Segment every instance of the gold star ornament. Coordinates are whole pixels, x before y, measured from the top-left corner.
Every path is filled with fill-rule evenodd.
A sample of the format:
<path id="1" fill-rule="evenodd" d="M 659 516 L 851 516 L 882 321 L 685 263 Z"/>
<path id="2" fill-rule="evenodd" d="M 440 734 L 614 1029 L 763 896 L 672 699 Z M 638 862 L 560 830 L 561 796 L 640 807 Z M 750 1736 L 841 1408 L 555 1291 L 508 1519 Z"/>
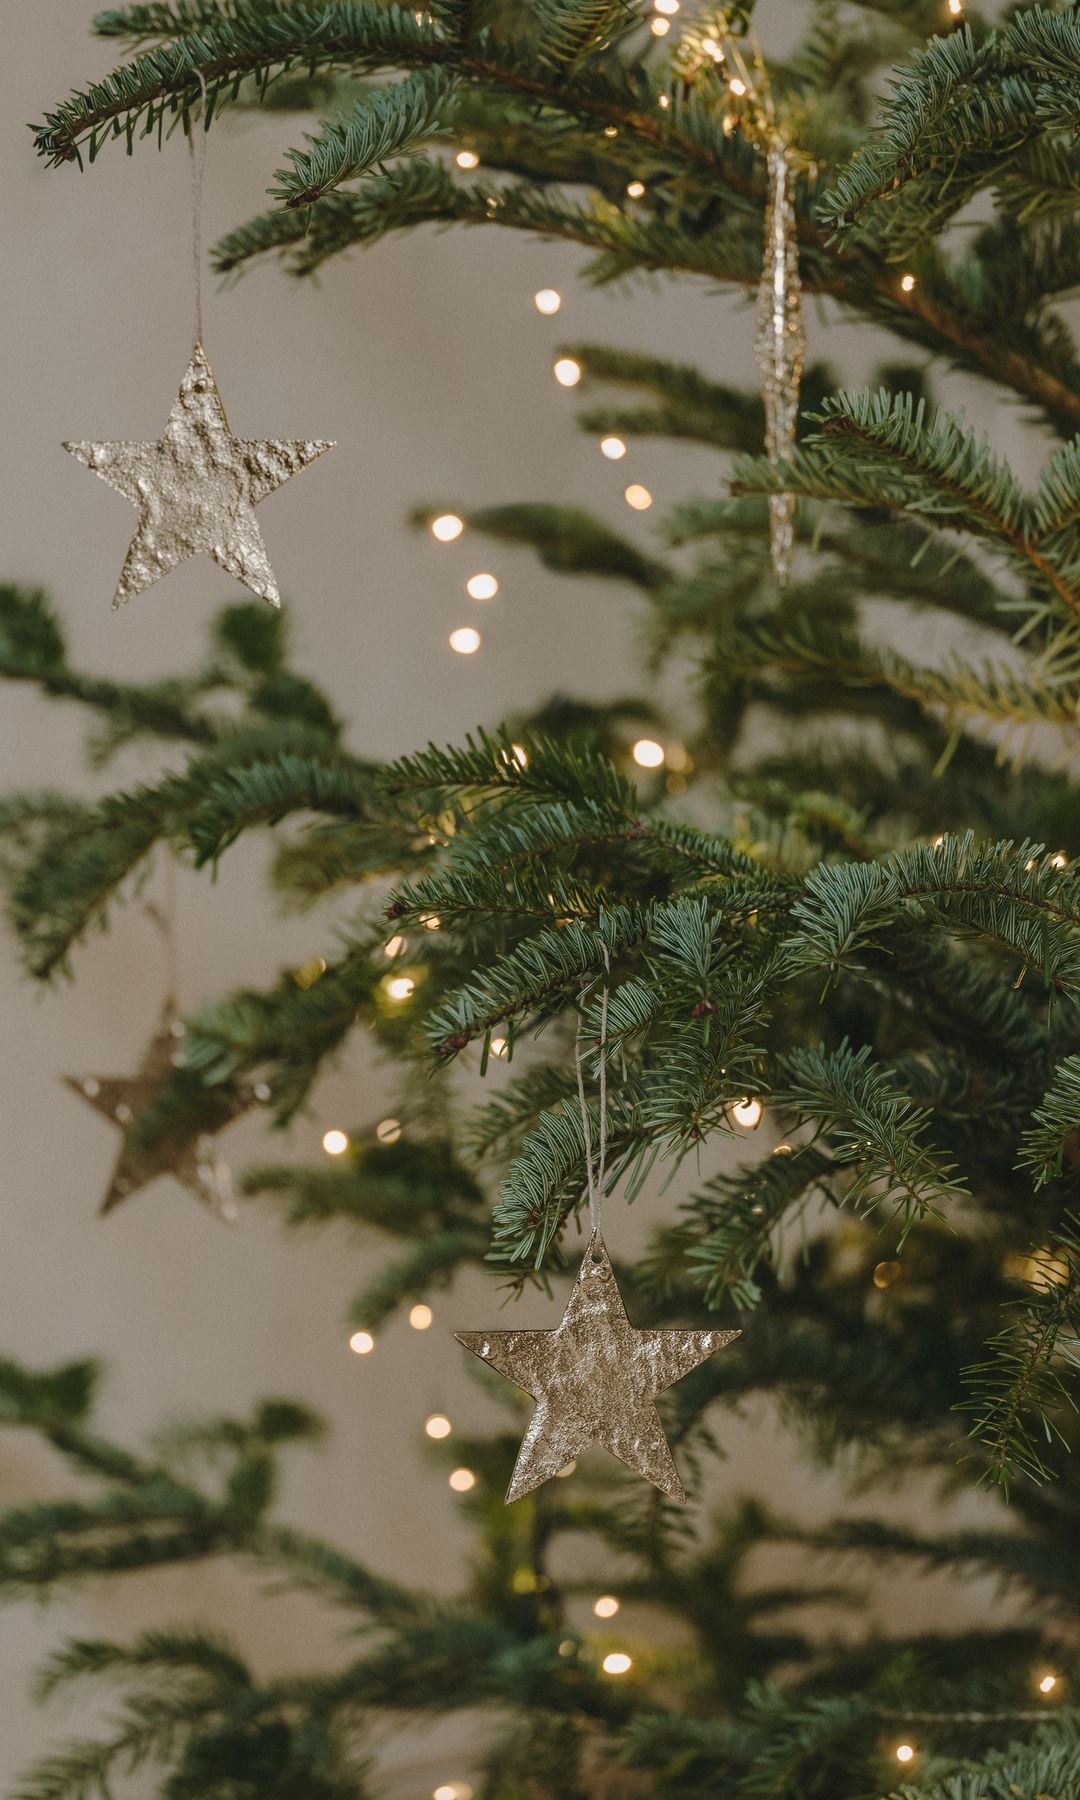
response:
<path id="1" fill-rule="evenodd" d="M 259 502 L 335 444 L 321 440 L 246 440 L 235 437 L 230 428 L 211 367 L 201 343 L 196 344 L 162 437 L 156 441 L 70 442 L 63 447 L 136 506 L 140 519 L 120 576 L 113 607 L 137 595 L 189 557 L 203 552 L 269 604 L 280 606 L 280 595 L 254 511 Z"/>
<path id="2" fill-rule="evenodd" d="M 100 1210 L 104 1215 L 163 1174 L 172 1174 L 184 1187 L 223 1219 L 231 1222 L 237 1215 L 229 1168 L 216 1153 L 211 1133 L 203 1131 L 194 1136 L 173 1135 L 147 1146 L 140 1141 L 137 1130 L 139 1117 L 153 1104 L 182 1063 L 184 1027 L 171 1001 L 167 1001 L 159 1024 L 136 1073 L 129 1077 L 102 1076 L 64 1077 L 65 1083 L 121 1130 L 123 1137 Z M 215 1130 L 235 1116 L 235 1109 L 224 1109 Z"/>
<path id="3" fill-rule="evenodd" d="M 522 1444 L 506 1497 L 508 1504 L 546 1482 L 595 1442 L 678 1502 L 686 1500 L 655 1403 L 657 1396 L 740 1335 L 737 1330 L 635 1329 L 629 1322 L 602 1237 L 597 1230 L 592 1236 L 561 1323 L 549 1330 L 456 1333 L 459 1343 L 534 1397 L 536 1408 Z"/>

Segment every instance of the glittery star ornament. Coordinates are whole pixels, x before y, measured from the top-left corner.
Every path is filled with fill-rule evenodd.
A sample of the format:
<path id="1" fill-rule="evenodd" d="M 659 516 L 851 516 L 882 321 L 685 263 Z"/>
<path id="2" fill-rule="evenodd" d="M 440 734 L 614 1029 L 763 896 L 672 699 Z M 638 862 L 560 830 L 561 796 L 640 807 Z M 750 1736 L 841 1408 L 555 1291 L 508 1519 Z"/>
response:
<path id="1" fill-rule="evenodd" d="M 121 573 L 113 607 L 137 595 L 189 557 L 203 552 L 259 596 L 278 607 L 281 599 L 254 510 L 260 501 L 334 445 L 325 440 L 245 440 L 236 437 L 230 428 L 211 367 L 201 343 L 197 342 L 161 439 L 154 441 L 70 442 L 63 447 L 137 507 L 140 520 Z"/>
<path id="2" fill-rule="evenodd" d="M 64 1077 L 65 1083 L 123 1131 L 122 1141 L 100 1210 L 105 1215 L 162 1174 L 170 1174 L 224 1220 L 233 1221 L 237 1215 L 230 1170 L 216 1153 L 212 1138 L 207 1132 L 190 1139 L 171 1138 L 147 1148 L 132 1140 L 130 1127 L 156 1098 L 181 1062 L 184 1027 L 171 1000 L 166 1002 L 159 1026 L 136 1073 L 129 1077 L 100 1076 Z"/>
<path id="3" fill-rule="evenodd" d="M 767 151 L 768 188 L 763 266 L 758 294 L 755 343 L 765 410 L 765 448 L 771 461 L 789 459 L 795 446 L 800 386 L 806 351 L 794 195 L 795 176 L 787 147 L 781 141 L 773 141 Z M 794 544 L 795 496 L 789 492 L 769 497 L 771 559 L 778 584 L 783 586 L 790 577 Z"/>
<path id="4" fill-rule="evenodd" d="M 509 1504 L 549 1480 L 593 1443 L 598 1443 L 677 1502 L 686 1498 L 654 1401 L 658 1395 L 741 1334 L 735 1330 L 635 1329 L 629 1322 L 602 1237 L 597 1230 L 592 1236 L 561 1323 L 551 1330 L 455 1333 L 460 1343 L 532 1396 L 537 1405 L 520 1450 L 505 1501 Z"/>

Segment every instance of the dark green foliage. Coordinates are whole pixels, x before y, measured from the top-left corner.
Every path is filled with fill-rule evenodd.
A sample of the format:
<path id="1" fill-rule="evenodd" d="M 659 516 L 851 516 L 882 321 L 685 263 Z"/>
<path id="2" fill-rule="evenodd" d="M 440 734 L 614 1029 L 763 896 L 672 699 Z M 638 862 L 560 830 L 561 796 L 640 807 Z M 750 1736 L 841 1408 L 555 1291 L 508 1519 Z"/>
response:
<path id="1" fill-rule="evenodd" d="M 39 1376 L 0 1366 L 0 1423 L 37 1429 L 89 1479 L 88 1495 L 0 1517 L 0 1587 L 26 1594 L 85 1577 L 227 1555 L 312 1589 L 365 1628 L 358 1655 L 336 1674 L 260 1683 L 228 1646 L 200 1630 L 153 1632 L 129 1646 L 79 1642 L 56 1655 L 42 1689 L 97 1676 L 125 1694 L 110 1737 L 63 1748 L 28 1775 L 21 1800 L 94 1800 L 133 1774 L 176 1800 L 365 1800 L 381 1791 L 363 1751 L 370 1722 L 480 1706 L 498 1719 L 475 1759 L 482 1800 L 1072 1800 L 1080 1764 L 1074 1645 L 1080 1605 L 1076 1366 L 1080 1352 L 1080 889 L 1075 758 L 1080 692 L 1080 370 L 1067 314 L 1080 251 L 1080 27 L 1070 6 L 1021 6 L 958 23 L 934 0 L 806 4 L 788 56 L 758 64 L 750 6 L 680 16 L 661 42 L 625 0 L 312 5 L 301 0 L 165 0 L 102 13 L 96 28 L 132 59 L 48 114 L 35 139 L 49 163 L 91 162 L 107 143 L 220 125 L 229 104 L 326 113 L 277 178 L 270 209 L 218 245 L 222 271 L 275 252 L 301 277 L 348 249 L 427 222 L 497 225 L 583 246 L 596 284 L 656 270 L 750 292 L 760 274 L 766 114 L 728 84 L 742 65 L 800 158 L 795 210 L 805 290 L 896 341 L 864 390 L 843 389 L 824 362 L 806 371 L 796 452 L 780 467 L 765 459 L 761 395 L 650 353 L 571 344 L 584 375 L 582 429 L 707 446 L 719 480 L 674 508 L 647 551 L 560 496 L 491 508 L 453 499 L 471 533 L 533 551 L 548 570 L 625 585 L 657 665 L 677 650 L 699 678 L 670 728 L 646 702 L 558 695 L 538 713 L 377 767 L 353 750 L 319 686 L 292 668 L 280 616 L 242 605 L 220 615 L 204 665 L 160 684 L 130 686 L 77 671 L 43 595 L 0 588 L 0 674 L 90 707 L 95 763 L 137 738 L 163 752 L 155 779 L 90 804 L 39 792 L 0 802 L 0 863 L 27 968 L 44 979 L 117 910 L 160 850 L 211 866 L 251 829 L 275 831 L 272 884 L 283 904 L 333 906 L 337 927 L 298 968 L 208 1004 L 188 1023 L 185 1066 L 137 1126 L 144 1139 L 221 1123 L 257 1089 L 279 1121 L 308 1103 L 321 1070 L 362 1029 L 402 1072 L 390 1142 L 360 1119 L 340 1160 L 250 1168 L 241 1190 L 304 1229 L 346 1224 L 393 1247 L 349 1309 L 367 1329 L 471 1267 L 496 1269 L 512 1294 L 579 1255 L 585 1144 L 572 1060 L 581 1033 L 595 1140 L 600 987 L 610 984 L 609 1190 L 658 1196 L 689 1158 L 701 1168 L 621 1281 L 634 1320 L 740 1323 L 740 1341 L 664 1397 L 665 1421 L 696 1500 L 688 1519 L 652 1492 L 584 1470 L 503 1509 L 521 1414 L 491 1438 L 453 1442 L 479 1480 L 461 1503 L 478 1536 L 467 1593 L 435 1603 L 274 1519 L 280 1449 L 318 1430 L 306 1409 L 270 1401 L 251 1419 L 172 1428 L 145 1459 L 92 1433 L 90 1365 Z M 850 1517 L 812 1531 L 744 1501 L 709 1521 L 699 1496 L 729 1408 L 766 1395 L 808 1448 L 888 1495 L 901 1476 L 990 1482 L 1012 1506 L 997 1525 L 951 1532 Z M 993 1576 L 1030 1605 L 1022 1623 L 888 1640 L 869 1625 L 842 1644 L 814 1608 L 860 1603 L 834 1576 L 881 1564 Z M 940 364 L 990 384 L 1060 440 L 1023 485 L 994 446 L 934 399 Z M 561 1541 L 583 1536 L 633 1613 L 634 1674 L 610 1682 L 567 1608 L 595 1590 L 559 1579 Z M 778 589 L 767 552 L 768 496 L 797 495 L 794 579 Z M 642 774 L 629 751 L 643 726 L 669 746 L 667 771 Z M 453 1068 L 501 1080 L 462 1116 Z M 760 1572 L 781 1542 L 805 1558 L 790 1587 Z M 473 148 L 483 177 L 460 179 L 446 152 Z M 766 1109 L 759 1141 L 739 1121 L 752 1096 Z M 902 1737 L 919 1749 L 906 1778 L 893 1752 Z M 1032 1682 L 1047 1666 L 1061 1678 L 1049 1699 Z"/>

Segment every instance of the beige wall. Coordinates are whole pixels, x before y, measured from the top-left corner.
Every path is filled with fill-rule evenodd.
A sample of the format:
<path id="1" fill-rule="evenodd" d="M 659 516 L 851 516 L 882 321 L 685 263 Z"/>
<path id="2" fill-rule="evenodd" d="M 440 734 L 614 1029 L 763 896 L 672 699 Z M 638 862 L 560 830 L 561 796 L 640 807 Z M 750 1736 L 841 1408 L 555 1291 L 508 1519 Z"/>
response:
<path id="1" fill-rule="evenodd" d="M 597 295 L 573 289 L 574 254 L 495 232 L 424 232 L 328 270 L 317 289 L 300 289 L 269 268 L 207 303 L 207 343 L 235 427 L 246 436 L 336 436 L 339 449 L 266 503 L 260 518 L 291 617 L 300 663 L 324 680 L 364 753 L 392 755 L 539 701 L 555 688 L 609 695 L 635 687 L 635 609 L 621 591 L 545 577 L 526 555 L 418 539 L 401 522 L 412 499 L 572 498 L 645 538 L 619 497 L 625 479 L 645 479 L 661 505 L 717 479 L 708 455 L 644 445 L 616 467 L 573 430 L 573 401 L 550 379 L 550 347 L 564 335 L 648 347 L 738 380 L 751 373 L 752 312 L 690 285 Z M 498 1295 L 474 1276 L 423 1337 L 397 1324 L 364 1362 L 345 1349 L 344 1305 L 380 1252 L 332 1234 L 289 1241 L 271 1217 L 252 1211 L 226 1230 L 167 1179 L 104 1224 L 94 1215 L 115 1147 L 107 1125 L 58 1083 L 61 1073 L 131 1069 L 163 998 L 160 944 L 136 906 L 76 956 L 77 983 L 41 994 L 19 978 L 9 943 L 1 946 L 0 1350 L 41 1366 L 92 1353 L 106 1359 L 102 1425 L 131 1441 L 177 1412 L 245 1408 L 264 1393 L 297 1394 L 325 1411 L 335 1426 L 329 1449 L 295 1456 L 283 1505 L 295 1522 L 333 1536 L 380 1570 L 451 1590 L 468 1546 L 442 1475 L 424 1458 L 421 1419 L 435 1403 L 478 1423 L 487 1407 L 445 1336 L 448 1325 L 493 1317 Z M 132 526 L 131 510 L 59 449 L 62 438 L 157 435 L 187 359 L 191 324 L 188 165 L 182 141 L 128 159 L 114 146 L 88 174 L 36 164 L 25 122 L 111 60 L 85 36 L 90 0 L 8 0 L 0 78 L 3 357 L 0 361 L 0 576 L 47 585 L 61 611 L 77 661 L 131 679 L 172 671 L 200 658 L 206 621 L 234 589 L 208 562 L 191 563 L 115 617 L 109 599 Z M 262 1600 L 246 1577 L 216 1568 L 85 1590 L 45 1614 L 29 1607 L 0 1612 L 0 1790 L 47 1740 L 96 1716 L 40 1714 L 27 1698 L 31 1668 L 64 1632 L 124 1634 L 151 1620 L 211 1620 L 233 1631 L 266 1670 L 305 1667 L 336 1649 L 335 1621 L 297 1599 Z M 258 982 L 329 940 L 331 921 L 275 922 L 259 889 L 265 849 L 255 842 L 228 854 L 218 882 L 184 877 L 180 894 L 181 1001 L 188 1007 L 238 981 Z M 295 127 L 275 116 L 234 120 L 211 140 L 204 206 L 211 236 L 255 211 Z M 4 692 L 0 726 L 5 786 L 83 784 L 78 715 L 27 693 Z M 767 1486 L 774 1500 L 823 1514 L 832 1486 L 792 1463 L 790 1449 L 762 1416 L 720 1431 L 731 1451 L 723 1491 Z M 379 1117 L 386 1079 L 354 1050 L 322 1082 L 313 1116 L 293 1129 L 283 1151 L 311 1155 L 327 1123 L 366 1124 Z M 388 1797 L 410 1800 L 466 1768 L 453 1729 L 389 1746 Z M 37 1442 L 0 1435 L 0 1497 L 15 1502 L 55 1490 L 59 1472 Z M 880 1616 L 934 1616 L 934 1597 L 882 1589 Z M 464 598 L 466 574 L 495 565 L 503 593 L 487 608 Z M 486 641 L 472 660 L 450 654 L 446 632 L 476 621 Z M 568 299 L 560 319 L 540 320 L 530 298 L 540 285 L 562 286 Z M 227 1142 L 237 1164 L 260 1148 L 256 1128 L 245 1124 Z M 654 1196 L 639 1203 L 635 1235 L 667 1205 Z M 533 1299 L 529 1316 L 547 1322 L 553 1310 Z"/>

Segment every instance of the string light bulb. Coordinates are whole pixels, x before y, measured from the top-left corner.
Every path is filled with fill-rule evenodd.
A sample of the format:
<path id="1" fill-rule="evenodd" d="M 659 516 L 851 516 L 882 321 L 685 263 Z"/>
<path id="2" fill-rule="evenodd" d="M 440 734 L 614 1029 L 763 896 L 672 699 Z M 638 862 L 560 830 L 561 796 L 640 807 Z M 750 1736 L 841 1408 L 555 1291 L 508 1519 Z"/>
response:
<path id="1" fill-rule="evenodd" d="M 409 977 L 384 978 L 382 985 L 388 997 L 393 1001 L 402 1002 L 411 998 L 415 991 L 415 981 Z"/>
<path id="2" fill-rule="evenodd" d="M 724 52 L 720 43 L 709 35 L 702 40 L 702 49 L 716 64 L 720 64 L 724 59 Z"/>
<path id="3" fill-rule="evenodd" d="M 1058 851 L 1049 858 L 1050 867 L 1060 871 L 1068 866 L 1068 859 L 1064 852 Z"/>
<path id="4" fill-rule="evenodd" d="M 364 1355 L 371 1353 L 375 1347 L 375 1338 L 369 1331 L 360 1329 L 354 1332 L 349 1339 L 349 1347 L 355 1354 Z"/>
<path id="5" fill-rule="evenodd" d="M 670 96 L 663 94 L 658 97 L 658 105 L 661 109 L 666 110 L 670 107 Z"/>
<path id="6" fill-rule="evenodd" d="M 452 1424 L 448 1417 L 438 1412 L 429 1416 L 425 1422 L 424 1430 L 427 1436 L 436 1441 L 446 1439 L 452 1432 Z"/>
<path id="7" fill-rule="evenodd" d="M 344 1153 L 349 1147 L 349 1137 L 342 1129 L 332 1128 L 325 1133 L 322 1140 L 322 1147 L 329 1156 L 338 1156 Z"/>
<path id="8" fill-rule="evenodd" d="M 1058 1677 L 1051 1673 L 1046 1673 L 1040 1679 L 1038 1683 L 1038 1688 L 1041 1694 L 1047 1695 L 1053 1691 L 1057 1684 Z"/>
<path id="9" fill-rule="evenodd" d="M 915 1753 L 914 1747 L 907 1743 L 902 1743 L 895 1748 L 895 1756 L 898 1761 L 904 1764 L 910 1763 L 914 1759 Z"/>
<path id="10" fill-rule="evenodd" d="M 901 276 L 900 285 L 901 290 L 905 293 L 911 293 L 914 289 L 916 285 L 916 276 L 909 272 Z"/>
<path id="11" fill-rule="evenodd" d="M 601 1666 L 605 1673 L 611 1675 L 621 1675 L 626 1673 L 632 1668 L 632 1658 L 624 1652 L 611 1652 L 604 1657 Z"/>
<path id="12" fill-rule="evenodd" d="M 398 933 L 390 939 L 384 947 L 384 954 L 389 960 L 396 957 L 406 948 L 406 939 Z"/>
<path id="13" fill-rule="evenodd" d="M 680 0 L 653 0 L 654 11 L 659 14 L 673 16 L 680 10 Z"/>
<path id="14" fill-rule="evenodd" d="M 958 17 L 962 16 L 963 10 L 963 0 L 948 0 L 948 9 L 950 14 L 954 17 Z"/>
<path id="15" fill-rule="evenodd" d="M 747 91 L 747 85 L 740 77 L 736 76 L 731 78 L 728 85 L 731 93 L 738 97 L 742 97 L 746 95 Z"/>
<path id="16" fill-rule="evenodd" d="M 499 589 L 498 579 L 491 573 L 477 573 L 469 578 L 466 583 L 466 590 L 470 598 L 479 601 L 486 601 L 495 597 Z"/>
<path id="17" fill-rule="evenodd" d="M 477 1477 L 471 1469 L 460 1467 L 451 1472 L 448 1478 L 448 1484 L 454 1492 L 463 1493 L 470 1491 L 476 1484 Z"/>
<path id="18" fill-rule="evenodd" d="M 663 17 L 655 17 L 651 20 L 650 27 L 651 31 L 654 36 L 661 37 L 666 36 L 669 32 L 671 28 L 670 19 Z"/>
<path id="19" fill-rule="evenodd" d="M 624 490 L 624 497 L 627 503 L 632 509 L 641 511 L 646 510 L 652 505 L 653 497 L 650 491 L 640 483 L 632 483 Z"/>
<path id="20" fill-rule="evenodd" d="M 438 516 L 432 520 L 430 528 L 433 536 L 440 542 L 451 542 L 461 535 L 464 527 L 462 519 L 458 516 L 451 513 Z"/>
<path id="21" fill-rule="evenodd" d="M 556 381 L 561 385 L 569 388 L 577 385 L 581 379 L 582 371 L 580 365 L 572 358 L 566 357 L 557 359 L 553 366 L 553 371 Z"/>
<path id="22" fill-rule="evenodd" d="M 639 199 L 644 196 L 646 190 L 644 183 L 637 179 L 634 179 L 627 184 L 626 191 L 627 195 L 632 199 Z"/>
<path id="23" fill-rule="evenodd" d="M 409 1314 L 409 1324 L 414 1330 L 424 1331 L 430 1328 L 433 1322 L 434 1316 L 432 1309 L 424 1303 L 418 1303 L 411 1308 Z"/>
<path id="24" fill-rule="evenodd" d="M 562 297 L 558 291 L 550 288 L 545 288 L 536 292 L 534 296 L 534 304 L 538 312 L 546 316 L 554 315 L 560 310 L 562 303 Z"/>
<path id="25" fill-rule="evenodd" d="M 491 1054 L 498 1058 L 501 1058 L 506 1055 L 508 1048 L 508 1040 L 502 1037 L 497 1037 L 492 1039 L 490 1044 Z"/>
<path id="26" fill-rule="evenodd" d="M 618 1599 L 611 1595 L 602 1595 L 595 1600 L 593 1607 L 594 1614 L 598 1617 L 605 1619 L 613 1617 L 618 1613 L 620 1606 Z"/>
<path id="27" fill-rule="evenodd" d="M 755 1129 L 760 1123 L 763 1113 L 762 1103 L 757 1097 L 747 1096 L 732 1105 L 731 1110 L 732 1116 L 736 1123 L 746 1129 Z"/>
<path id="28" fill-rule="evenodd" d="M 665 761 L 665 752 L 663 746 L 654 740 L 645 737 L 636 741 L 632 748 L 632 754 L 634 761 L 641 767 L 651 769 L 662 767 Z"/>
<path id="29" fill-rule="evenodd" d="M 463 149 L 456 154 L 455 161 L 462 170 L 474 170 L 479 164 L 480 158 L 474 151 Z"/>
<path id="30" fill-rule="evenodd" d="M 608 460 L 621 460 L 626 454 L 626 444 L 619 436 L 609 435 L 600 440 L 600 451 Z"/>
<path id="31" fill-rule="evenodd" d="M 527 768 L 529 759 L 527 751 L 524 745 L 514 742 L 511 746 L 511 751 L 513 760 L 520 768 Z"/>
<path id="32" fill-rule="evenodd" d="M 388 1118 L 379 1122 L 376 1128 L 376 1137 L 379 1142 L 385 1144 L 392 1144 L 400 1140 L 402 1133 L 402 1127 L 400 1121 L 395 1118 Z"/>
<path id="33" fill-rule="evenodd" d="M 466 1782 L 455 1781 L 450 1783 L 440 1784 L 433 1792 L 432 1800 L 472 1800 L 474 1789 Z"/>
<path id="34" fill-rule="evenodd" d="M 480 633 L 474 627 L 460 627 L 451 632 L 448 639 L 450 646 L 458 655 L 472 655 L 479 649 L 482 641 Z"/>

